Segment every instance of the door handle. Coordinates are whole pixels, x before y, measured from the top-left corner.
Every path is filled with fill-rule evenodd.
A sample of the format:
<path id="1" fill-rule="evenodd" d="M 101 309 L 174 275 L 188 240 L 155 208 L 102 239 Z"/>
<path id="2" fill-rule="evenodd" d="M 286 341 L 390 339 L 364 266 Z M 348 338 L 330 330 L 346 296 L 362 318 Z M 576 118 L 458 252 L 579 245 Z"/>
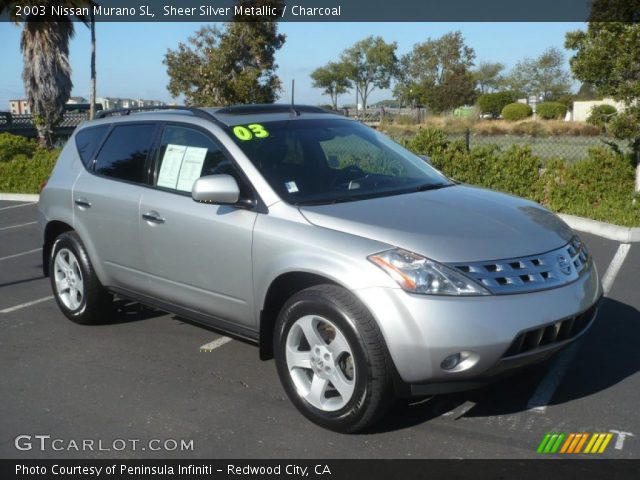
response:
<path id="1" fill-rule="evenodd" d="M 154 211 L 151 211 L 146 213 L 142 214 L 142 218 L 147 221 L 149 222 L 156 223 L 160 224 L 165 223 L 165 219 L 159 215 L 160 214 Z"/>
<path id="2" fill-rule="evenodd" d="M 83 197 L 78 197 L 80 198 L 75 199 L 75 204 L 80 207 L 83 208 L 90 208 L 92 205 L 87 199 Z"/>

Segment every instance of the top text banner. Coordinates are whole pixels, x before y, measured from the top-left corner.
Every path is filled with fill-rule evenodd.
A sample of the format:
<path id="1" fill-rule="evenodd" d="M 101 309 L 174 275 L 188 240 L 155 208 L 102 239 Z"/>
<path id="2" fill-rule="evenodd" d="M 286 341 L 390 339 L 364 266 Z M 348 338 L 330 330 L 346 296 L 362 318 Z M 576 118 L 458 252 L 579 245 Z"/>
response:
<path id="1" fill-rule="evenodd" d="M 486 22 L 587 21 L 595 18 L 601 21 L 637 21 L 640 14 L 640 0 L 537 0 L 529 2 L 514 0 L 287 0 L 280 2 L 273 0 L 242 2 L 227 0 L 98 0 L 94 6 L 72 8 L 59 5 L 66 3 L 52 0 L 35 5 L 17 5 L 0 15 L 0 20 L 56 21 L 62 16 L 87 19 L 93 14 L 97 22 L 209 22 L 250 21 L 345 22 L 426 22 L 451 21 Z"/>

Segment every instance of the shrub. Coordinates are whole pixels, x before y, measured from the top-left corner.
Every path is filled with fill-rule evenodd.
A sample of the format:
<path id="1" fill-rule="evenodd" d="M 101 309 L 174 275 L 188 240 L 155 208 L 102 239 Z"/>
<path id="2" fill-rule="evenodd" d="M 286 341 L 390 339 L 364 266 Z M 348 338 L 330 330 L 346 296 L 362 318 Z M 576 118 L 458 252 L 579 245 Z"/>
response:
<path id="1" fill-rule="evenodd" d="M 404 144 L 418 153 L 429 155 L 434 166 L 450 177 L 462 182 L 499 190 L 530 199 L 540 203 L 555 211 L 584 216 L 607 222 L 631 226 L 640 226 L 640 202 L 634 202 L 634 167 L 629 158 L 605 148 L 597 148 L 589 151 L 588 158 L 570 163 L 555 158 L 546 162 L 544 171 L 540 170 L 541 159 L 534 156 L 529 146 L 512 146 L 505 149 L 493 144 L 476 146 L 467 152 L 463 141 L 448 141 L 445 133 L 436 129 L 424 129 Z"/>
<path id="2" fill-rule="evenodd" d="M 634 168 L 628 158 L 605 148 L 590 149 L 588 158 L 571 164 L 556 160 L 548 163 L 541 179 L 543 190 L 543 202 L 553 210 L 587 217 L 608 222 L 632 226 L 640 226 L 640 202 L 633 202 L 634 180 Z"/>
<path id="3" fill-rule="evenodd" d="M 28 157 L 33 155 L 37 148 L 37 144 L 34 140 L 21 136 L 15 135 L 8 133 L 0 133 L 0 163 L 8 161 L 18 155 L 24 155 Z"/>
<path id="4" fill-rule="evenodd" d="M 490 114 L 495 117 L 499 116 L 505 106 L 516 101 L 516 95 L 512 92 L 497 92 L 495 93 L 491 93 L 480 95 L 477 100 L 477 105 L 481 114 Z"/>
<path id="5" fill-rule="evenodd" d="M 443 154 L 446 150 L 450 143 L 445 132 L 439 129 L 433 128 L 425 128 L 419 130 L 406 144 L 405 146 L 414 152 L 418 154 L 426 155 L 431 157 L 438 154 Z"/>
<path id="6" fill-rule="evenodd" d="M 613 118 L 617 113 L 616 108 L 610 105 L 604 104 L 596 105 L 591 108 L 590 113 L 586 121 L 588 123 L 597 127 L 603 131 L 605 130 L 607 125 Z"/>
<path id="7" fill-rule="evenodd" d="M 530 106 L 522 103 L 510 103 L 503 108 L 501 114 L 504 119 L 511 121 L 515 121 L 522 120 L 532 115 L 532 110 Z"/>
<path id="8" fill-rule="evenodd" d="M 567 112 L 567 107 L 563 104 L 559 102 L 543 102 L 538 104 L 536 108 L 536 115 L 545 120 L 563 119 Z"/>
<path id="9" fill-rule="evenodd" d="M 41 148 L 37 148 L 31 158 L 24 154 L 18 154 L 8 161 L 0 163 L 0 192 L 31 193 L 38 193 L 40 187 L 47 179 L 51 173 L 59 154 L 59 150 L 53 150 L 49 151 Z"/>

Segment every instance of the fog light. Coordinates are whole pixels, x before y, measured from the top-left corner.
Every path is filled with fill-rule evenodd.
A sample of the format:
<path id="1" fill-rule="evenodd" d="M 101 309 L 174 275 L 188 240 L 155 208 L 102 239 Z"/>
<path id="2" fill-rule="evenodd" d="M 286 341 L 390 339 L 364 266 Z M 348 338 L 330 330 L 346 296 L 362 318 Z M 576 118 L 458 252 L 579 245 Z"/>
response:
<path id="1" fill-rule="evenodd" d="M 455 368 L 461 361 L 462 360 L 462 356 L 460 352 L 447 356 L 441 363 L 441 368 L 445 370 L 451 370 Z"/>

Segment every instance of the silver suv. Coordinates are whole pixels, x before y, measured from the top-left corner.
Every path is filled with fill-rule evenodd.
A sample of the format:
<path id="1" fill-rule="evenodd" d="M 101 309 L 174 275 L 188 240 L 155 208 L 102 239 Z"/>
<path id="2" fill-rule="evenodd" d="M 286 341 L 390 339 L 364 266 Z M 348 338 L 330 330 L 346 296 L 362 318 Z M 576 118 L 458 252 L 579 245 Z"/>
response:
<path id="1" fill-rule="evenodd" d="M 74 322 L 91 324 L 110 320 L 113 296 L 134 300 L 258 343 L 261 359 L 274 358 L 283 387 L 296 407 L 311 421 L 336 431 L 353 432 L 370 425 L 384 413 L 394 397 L 424 396 L 473 388 L 524 365 L 541 361 L 584 333 L 593 321 L 602 291 L 593 261 L 581 240 L 558 217 L 531 201 L 451 181 L 419 157 L 363 124 L 311 106 L 251 105 L 214 109 L 181 108 L 148 112 L 116 111 L 80 126 L 66 145 L 39 200 L 44 249 L 44 267 L 61 311 Z"/>

